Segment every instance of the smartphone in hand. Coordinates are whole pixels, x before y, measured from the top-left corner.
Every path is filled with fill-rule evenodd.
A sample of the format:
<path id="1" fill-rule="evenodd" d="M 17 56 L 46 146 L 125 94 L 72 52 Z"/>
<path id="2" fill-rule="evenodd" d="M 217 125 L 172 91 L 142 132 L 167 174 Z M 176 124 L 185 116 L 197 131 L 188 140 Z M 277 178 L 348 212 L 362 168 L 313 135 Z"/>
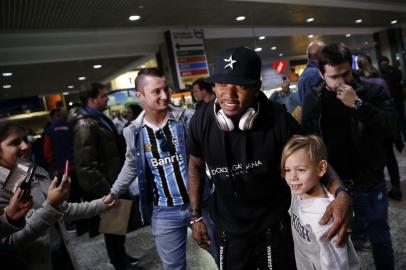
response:
<path id="1" fill-rule="evenodd" d="M 31 162 L 24 160 L 18 159 L 8 175 L 3 188 L 7 191 L 14 194 L 18 187 L 22 190 L 21 194 L 18 201 L 26 201 L 30 199 L 31 189 L 31 184 L 36 168 L 35 164 Z"/>
<path id="2" fill-rule="evenodd" d="M 63 174 L 61 170 L 59 170 L 59 173 L 57 175 L 57 185 L 58 187 L 61 183 L 62 182 L 62 178 L 63 178 L 65 174 L 67 178 L 68 176 L 69 178 L 69 160 L 67 160 L 66 159 L 64 168 L 63 170 Z"/>

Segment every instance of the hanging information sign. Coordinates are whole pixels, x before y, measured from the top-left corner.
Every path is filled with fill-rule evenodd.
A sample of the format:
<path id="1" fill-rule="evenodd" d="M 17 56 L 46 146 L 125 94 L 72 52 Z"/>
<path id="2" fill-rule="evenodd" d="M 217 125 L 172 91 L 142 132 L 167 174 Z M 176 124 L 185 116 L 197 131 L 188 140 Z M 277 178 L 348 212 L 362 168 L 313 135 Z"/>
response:
<path id="1" fill-rule="evenodd" d="M 205 50 L 203 30 L 193 29 L 187 30 L 172 30 L 167 32 L 170 36 L 170 45 L 173 57 L 173 63 L 176 69 L 178 87 L 182 89 L 186 88 L 186 84 L 191 86 L 192 82 L 200 78 L 209 77 L 209 72 L 206 54 Z"/>

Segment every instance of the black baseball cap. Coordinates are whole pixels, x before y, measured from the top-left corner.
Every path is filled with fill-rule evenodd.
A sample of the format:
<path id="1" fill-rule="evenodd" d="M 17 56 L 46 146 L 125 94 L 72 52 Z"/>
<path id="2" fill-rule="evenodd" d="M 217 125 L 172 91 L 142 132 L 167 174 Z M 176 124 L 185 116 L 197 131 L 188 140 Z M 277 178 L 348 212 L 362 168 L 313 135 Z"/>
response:
<path id="1" fill-rule="evenodd" d="M 218 55 L 215 65 L 215 70 L 214 74 L 204 80 L 209 83 L 226 83 L 244 85 L 249 85 L 254 84 L 260 82 L 261 66 L 261 61 L 260 57 L 256 53 L 256 52 L 248 48 L 242 47 L 235 48 L 230 48 Z"/>

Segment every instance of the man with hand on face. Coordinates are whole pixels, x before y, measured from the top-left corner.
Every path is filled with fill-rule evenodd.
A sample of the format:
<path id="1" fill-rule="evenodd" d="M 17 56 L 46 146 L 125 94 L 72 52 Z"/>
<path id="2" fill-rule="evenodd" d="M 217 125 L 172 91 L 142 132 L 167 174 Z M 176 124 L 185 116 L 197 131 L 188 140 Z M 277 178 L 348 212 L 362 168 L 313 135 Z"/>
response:
<path id="1" fill-rule="evenodd" d="M 169 106 L 170 95 L 166 80 L 161 71 L 155 68 L 146 68 L 139 71 L 136 82 L 137 95 L 143 106 L 144 110 L 123 132 L 127 144 L 126 161 L 106 200 L 108 203 L 127 190 L 136 177 L 138 177 L 140 205 L 143 221 L 147 224 L 151 223 L 152 232 L 156 248 L 165 270 L 186 270 L 186 244 L 187 228 L 190 224 L 188 209 L 189 209 L 187 164 L 188 158 L 185 145 L 188 124 L 194 112 Z M 199 193 L 203 199 L 208 197 L 210 191 L 206 185 Z"/>
<path id="2" fill-rule="evenodd" d="M 395 110 L 381 86 L 360 81 L 354 74 L 352 70 L 352 57 L 350 49 L 342 44 L 330 44 L 323 48 L 319 57 L 319 67 L 323 82 L 312 89 L 311 93 L 305 98 L 302 110 L 302 124 L 307 132 L 321 134 L 326 145 L 330 162 L 348 187 L 352 189 L 354 197 L 354 211 L 355 215 L 352 238 L 355 241 L 360 240 L 371 241 L 376 269 L 394 269 L 394 262 L 392 245 L 388 222 L 388 201 L 383 170 L 385 165 L 385 152 L 384 140 L 393 139 L 399 131 Z"/>
<path id="3" fill-rule="evenodd" d="M 215 84 L 216 99 L 200 107 L 191 120 L 188 141 L 188 149 L 190 153 L 189 168 L 189 195 L 193 237 L 200 246 L 205 246 L 209 238 L 206 229 L 206 224 L 201 218 L 201 200 L 200 191 L 202 184 L 201 176 L 206 164 L 216 188 L 211 198 L 209 209 L 215 223 L 217 244 L 219 245 L 219 268 L 236 270 L 255 269 L 296 269 L 294 255 L 290 221 L 288 211 L 290 204 L 290 190 L 281 176 L 279 167 L 282 150 L 285 144 L 293 134 L 300 132 L 300 127 L 290 114 L 280 105 L 270 101 L 260 89 L 261 60 L 255 52 L 247 48 L 240 47 L 226 50 L 218 56 L 214 74 L 206 80 Z M 331 171 L 328 185 L 329 191 L 337 197 L 328 208 L 321 222 L 325 224 L 333 215 L 334 223 L 327 236 L 330 240 L 339 231 L 337 243 L 342 245 L 347 234 L 346 230 L 351 218 L 351 198 L 339 187 L 341 183 Z"/>

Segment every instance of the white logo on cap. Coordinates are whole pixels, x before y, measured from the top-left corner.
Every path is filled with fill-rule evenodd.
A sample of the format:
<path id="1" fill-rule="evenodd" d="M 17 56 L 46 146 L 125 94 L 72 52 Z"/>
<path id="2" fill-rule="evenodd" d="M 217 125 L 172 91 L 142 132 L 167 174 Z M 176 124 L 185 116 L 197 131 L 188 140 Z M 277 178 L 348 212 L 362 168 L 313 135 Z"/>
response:
<path id="1" fill-rule="evenodd" d="M 233 71 L 233 64 L 237 62 L 237 61 L 232 59 L 232 55 L 230 55 L 229 59 L 224 59 L 225 62 L 229 62 L 227 63 L 229 64 L 225 65 L 224 69 L 227 69 L 225 68 L 230 67 Z"/>

